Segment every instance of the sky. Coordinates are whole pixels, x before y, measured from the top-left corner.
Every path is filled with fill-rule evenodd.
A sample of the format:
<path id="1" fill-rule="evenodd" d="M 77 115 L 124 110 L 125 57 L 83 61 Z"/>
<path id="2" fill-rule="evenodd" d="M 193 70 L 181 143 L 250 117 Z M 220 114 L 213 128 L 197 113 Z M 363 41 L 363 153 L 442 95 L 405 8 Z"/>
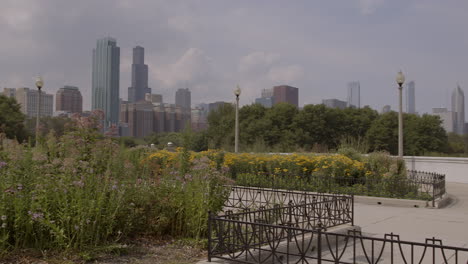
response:
<path id="1" fill-rule="evenodd" d="M 283 84 L 299 87 L 299 105 L 321 103 L 322 99 L 336 98 L 346 101 L 348 81 L 361 81 L 361 106 L 368 105 L 377 110 L 388 104 L 395 110 L 398 103 L 398 92 L 395 77 L 399 70 L 404 71 L 407 81 L 414 80 L 416 84 L 416 110 L 421 113 L 430 112 L 433 107 L 450 107 L 450 94 L 458 83 L 464 91 L 468 91 L 468 0 L 303 0 L 122 0 L 1 0 L 0 19 L 0 87 L 34 87 L 36 75 L 42 75 L 45 83 L 44 90 L 53 94 L 64 85 L 79 86 L 84 98 L 84 109 L 90 109 L 91 89 L 92 52 L 97 39 L 109 36 L 115 38 L 121 51 L 120 80 L 120 97 L 126 100 L 131 78 L 132 48 L 139 44 L 145 48 L 146 62 L 149 67 L 149 84 L 153 92 L 162 94 L 165 102 L 173 103 L 176 89 L 187 87 L 192 91 L 192 104 L 234 100 L 233 91 L 238 84 L 242 90 L 240 104 L 250 104 L 261 94 L 261 89 Z"/>

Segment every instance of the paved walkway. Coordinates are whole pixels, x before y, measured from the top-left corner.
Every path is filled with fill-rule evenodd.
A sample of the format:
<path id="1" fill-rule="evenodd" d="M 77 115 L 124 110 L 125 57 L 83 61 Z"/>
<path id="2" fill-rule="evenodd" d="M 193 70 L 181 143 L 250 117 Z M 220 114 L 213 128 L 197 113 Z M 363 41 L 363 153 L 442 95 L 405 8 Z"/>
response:
<path id="1" fill-rule="evenodd" d="M 419 241 L 423 242 L 425 238 L 434 237 L 442 239 L 445 245 L 468 247 L 468 184 L 458 183 L 447 183 L 447 191 L 452 201 L 446 208 L 437 209 L 417 208 L 404 208 L 373 205 L 368 205 L 356 203 L 355 208 L 355 223 L 361 227 L 363 231 L 377 235 L 393 232 L 400 235 L 400 240 Z"/>
<path id="2" fill-rule="evenodd" d="M 401 240 L 417 242 L 424 242 L 425 238 L 430 238 L 435 237 L 442 240 L 445 245 L 464 247 L 468 247 L 468 184 L 462 183 L 447 183 L 447 191 L 451 200 L 450 204 L 447 207 L 439 209 L 417 208 L 394 207 L 378 205 L 372 205 L 355 203 L 355 223 L 361 227 L 363 232 L 367 235 L 382 237 L 386 233 L 390 233 L 399 234 Z M 230 263 L 218 259 L 214 263 Z M 208 263 L 206 260 L 198 263 Z"/>

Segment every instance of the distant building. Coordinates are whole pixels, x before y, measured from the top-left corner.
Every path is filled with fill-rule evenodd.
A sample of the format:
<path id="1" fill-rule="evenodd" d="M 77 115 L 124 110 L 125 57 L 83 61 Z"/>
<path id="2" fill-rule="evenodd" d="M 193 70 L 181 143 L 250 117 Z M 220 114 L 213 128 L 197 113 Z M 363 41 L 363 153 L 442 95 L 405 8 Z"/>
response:
<path id="1" fill-rule="evenodd" d="M 207 117 L 205 111 L 204 113 L 204 109 L 197 107 L 196 107 L 191 110 L 191 128 L 195 131 L 199 131 L 207 129 L 208 126 L 207 121 Z"/>
<path id="2" fill-rule="evenodd" d="M 283 103 L 289 103 L 297 107 L 299 106 L 298 101 L 298 94 L 299 96 L 298 88 L 286 85 L 282 85 L 280 86 L 274 86 L 273 89 L 274 104 Z"/>
<path id="3" fill-rule="evenodd" d="M 120 108 L 121 112 L 120 115 L 121 123 L 127 124 L 119 127 L 128 127 L 127 136 L 141 138 L 151 135 L 153 132 L 153 123 L 154 119 L 153 112 L 153 104 L 149 102 L 145 101 L 140 101 L 135 103 L 129 102 L 123 102 Z"/>
<path id="4" fill-rule="evenodd" d="M 273 101 L 274 101 L 273 97 L 269 97 L 265 98 L 261 97 L 263 98 L 256 98 L 255 101 L 256 104 L 259 104 L 267 108 L 271 108 L 273 105 Z"/>
<path id="5" fill-rule="evenodd" d="M 256 98 L 255 101 L 256 104 L 260 104 L 268 108 L 272 107 L 274 103 L 273 90 L 274 89 L 263 89 L 261 93 L 261 97 L 260 98 Z"/>
<path id="6" fill-rule="evenodd" d="M 457 88 L 455 88 L 452 94 L 452 102 L 451 100 L 452 105 L 451 109 L 455 114 L 455 128 L 454 132 L 458 133 L 459 134 L 464 134 L 465 115 L 464 98 L 464 93 L 458 84 Z"/>
<path id="7" fill-rule="evenodd" d="M 99 109 L 105 113 L 104 122 L 105 127 L 110 127 L 111 123 L 117 125 L 119 120 L 119 97 L 120 63 L 120 49 L 117 45 L 115 39 L 109 37 L 97 40 L 97 45 L 93 52 L 92 77 L 92 110 Z"/>
<path id="8" fill-rule="evenodd" d="M 347 106 L 350 107 L 360 108 L 360 83 L 357 81 L 353 81 L 355 82 L 349 82 L 347 85 L 348 89 Z"/>
<path id="9" fill-rule="evenodd" d="M 330 108 L 334 108 L 345 109 L 347 106 L 347 102 L 336 99 L 324 99 L 323 101 L 322 99 L 322 104 Z"/>
<path id="10" fill-rule="evenodd" d="M 218 102 L 210 103 L 208 105 L 208 112 L 216 111 L 217 110 L 221 107 L 225 105 L 230 104 L 230 103 L 222 101 L 216 101 Z"/>
<path id="11" fill-rule="evenodd" d="M 37 115 L 38 99 L 39 101 L 38 92 L 36 89 L 22 88 L 4 88 L 3 94 L 8 97 L 12 97 L 16 99 L 16 100 L 21 106 L 21 110 L 26 116 L 31 117 L 36 117 Z M 41 99 L 40 116 L 53 116 L 53 95 L 45 93 L 44 91 L 41 91 Z"/>
<path id="12" fill-rule="evenodd" d="M 181 88 L 177 90 L 175 96 L 175 105 L 181 107 L 185 109 L 190 109 L 191 107 L 191 93 L 189 89 L 187 88 Z"/>
<path id="13" fill-rule="evenodd" d="M 140 101 L 145 100 L 145 94 L 151 94 L 151 88 L 148 87 L 148 66 L 144 62 L 144 48 L 140 46 L 136 46 L 133 50 L 132 76 L 131 80 L 132 86 L 128 88 L 128 102 L 136 102 Z"/>
<path id="14" fill-rule="evenodd" d="M 81 93 L 77 87 L 71 86 L 65 86 L 59 89 L 56 94 L 56 112 L 75 113 L 82 113 L 82 108 L 83 102 Z"/>
<path id="15" fill-rule="evenodd" d="M 381 113 L 383 113 L 381 114 L 387 113 L 391 111 L 391 106 L 389 105 L 385 105 L 382 109 Z"/>
<path id="16" fill-rule="evenodd" d="M 406 112 L 412 114 L 416 114 L 415 101 L 415 82 L 413 81 L 411 81 L 406 84 Z"/>
<path id="17" fill-rule="evenodd" d="M 161 94 L 152 94 L 149 93 L 145 94 L 145 101 L 147 101 L 153 103 L 153 104 L 158 103 L 162 104 L 163 102 L 163 98 Z"/>
<path id="18" fill-rule="evenodd" d="M 455 132 L 456 117 L 456 113 L 452 111 L 448 111 L 447 108 L 433 108 L 433 115 L 435 115 L 439 116 L 442 121 L 442 125 L 446 132 L 448 133 Z"/>

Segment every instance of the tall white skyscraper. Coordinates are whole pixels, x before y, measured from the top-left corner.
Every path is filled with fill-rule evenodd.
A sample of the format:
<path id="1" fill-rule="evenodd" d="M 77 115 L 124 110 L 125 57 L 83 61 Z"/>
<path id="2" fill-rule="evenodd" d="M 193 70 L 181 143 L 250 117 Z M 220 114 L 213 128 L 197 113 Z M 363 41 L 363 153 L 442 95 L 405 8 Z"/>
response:
<path id="1" fill-rule="evenodd" d="M 120 63 L 120 49 L 116 44 L 116 40 L 112 38 L 109 37 L 97 40 L 97 47 L 93 50 L 92 85 L 92 109 L 99 109 L 103 111 L 105 115 L 105 126 L 107 127 L 111 124 L 117 124 L 119 120 L 119 85 Z"/>
<path id="2" fill-rule="evenodd" d="M 459 134 L 464 134 L 465 116 L 464 97 L 464 93 L 460 86 L 458 85 L 457 84 L 457 88 L 455 88 L 452 94 L 452 110 L 455 114 L 455 132 Z"/>
<path id="3" fill-rule="evenodd" d="M 349 82 L 347 86 L 348 88 L 347 106 L 350 107 L 360 108 L 360 83 L 357 81 L 353 81 L 355 82 Z"/>
<path id="4" fill-rule="evenodd" d="M 413 81 L 411 81 L 407 83 L 406 88 L 406 112 L 411 114 L 415 114 L 416 113 L 415 102 L 415 82 Z"/>

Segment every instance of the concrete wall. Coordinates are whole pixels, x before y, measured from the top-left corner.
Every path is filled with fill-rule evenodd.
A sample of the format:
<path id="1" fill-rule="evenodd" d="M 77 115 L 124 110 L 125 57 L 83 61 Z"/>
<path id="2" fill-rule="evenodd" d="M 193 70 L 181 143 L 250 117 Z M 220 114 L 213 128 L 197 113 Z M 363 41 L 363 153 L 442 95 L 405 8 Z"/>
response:
<path id="1" fill-rule="evenodd" d="M 437 157 L 408 156 L 404 156 L 405 162 L 406 160 L 407 169 L 411 170 L 415 170 L 427 172 L 434 172 L 444 174 L 446 175 L 446 182 L 453 182 L 468 183 L 468 158 Z"/>

